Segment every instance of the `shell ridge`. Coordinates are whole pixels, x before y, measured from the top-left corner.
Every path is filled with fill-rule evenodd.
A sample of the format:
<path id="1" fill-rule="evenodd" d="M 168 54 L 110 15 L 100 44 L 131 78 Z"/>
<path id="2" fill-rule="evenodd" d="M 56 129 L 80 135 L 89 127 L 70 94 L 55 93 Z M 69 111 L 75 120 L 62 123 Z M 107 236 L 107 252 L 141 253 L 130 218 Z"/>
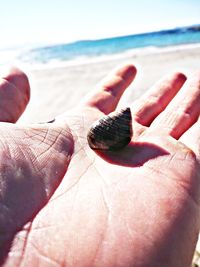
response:
<path id="1" fill-rule="evenodd" d="M 131 141 L 132 135 L 132 120 L 130 108 L 129 107 L 127 108 L 122 110 L 115 113 L 112 113 L 99 119 L 99 120 L 92 125 L 88 133 L 87 137 L 89 145 L 92 149 L 107 150 L 116 150 L 122 148 L 127 145 Z"/>

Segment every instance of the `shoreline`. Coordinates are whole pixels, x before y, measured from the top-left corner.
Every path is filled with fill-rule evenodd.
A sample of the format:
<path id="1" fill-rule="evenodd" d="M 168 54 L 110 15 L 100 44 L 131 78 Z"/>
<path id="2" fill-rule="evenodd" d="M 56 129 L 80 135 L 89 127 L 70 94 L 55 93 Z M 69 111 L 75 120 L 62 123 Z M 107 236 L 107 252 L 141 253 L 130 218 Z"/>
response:
<path id="1" fill-rule="evenodd" d="M 172 52 L 173 53 L 180 51 L 186 51 L 200 48 L 200 43 L 184 43 L 186 44 L 172 45 L 160 47 L 156 46 L 148 46 L 146 47 L 129 49 L 123 52 L 110 54 L 108 55 L 102 55 L 93 57 L 85 56 L 81 56 L 75 59 L 69 60 L 57 60 L 53 59 L 46 63 L 25 63 L 19 60 L 15 61 L 16 65 L 17 65 L 22 68 L 31 71 L 60 68 L 65 68 L 75 66 L 79 66 L 91 64 L 101 63 L 114 60 L 118 60 L 125 59 L 131 57 L 148 56 L 149 54 L 154 55 L 160 54 Z"/>
<path id="2" fill-rule="evenodd" d="M 83 97 L 89 92 L 94 89 L 98 82 L 113 69 L 120 65 L 128 63 L 136 65 L 138 72 L 136 79 L 128 88 L 130 89 L 126 90 L 119 106 L 128 105 L 143 94 L 143 93 L 159 79 L 165 75 L 177 71 L 181 71 L 188 75 L 192 72 L 200 69 L 200 43 L 197 45 L 176 46 L 165 49 L 160 49 L 158 53 L 144 53 L 128 55 L 122 57 L 112 58 L 108 60 L 79 64 L 39 69 L 31 69 L 18 65 L 20 67 L 26 72 L 29 78 L 31 87 L 31 99 L 26 111 L 22 116 L 19 123 L 33 123 L 49 121 L 60 114 L 76 106 Z"/>

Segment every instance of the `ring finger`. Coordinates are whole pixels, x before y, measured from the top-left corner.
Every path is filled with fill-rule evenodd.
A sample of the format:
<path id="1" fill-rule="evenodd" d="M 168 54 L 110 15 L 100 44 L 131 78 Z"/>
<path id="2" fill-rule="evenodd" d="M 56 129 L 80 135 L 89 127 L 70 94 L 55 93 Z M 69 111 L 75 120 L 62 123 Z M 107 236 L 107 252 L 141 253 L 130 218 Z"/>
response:
<path id="1" fill-rule="evenodd" d="M 200 73 L 196 73 L 190 77 L 186 82 L 182 88 L 170 103 L 167 107 L 153 122 L 150 129 L 157 128 L 162 129 L 166 133 L 177 139 L 193 125 L 197 120 L 199 116 L 200 112 Z"/>

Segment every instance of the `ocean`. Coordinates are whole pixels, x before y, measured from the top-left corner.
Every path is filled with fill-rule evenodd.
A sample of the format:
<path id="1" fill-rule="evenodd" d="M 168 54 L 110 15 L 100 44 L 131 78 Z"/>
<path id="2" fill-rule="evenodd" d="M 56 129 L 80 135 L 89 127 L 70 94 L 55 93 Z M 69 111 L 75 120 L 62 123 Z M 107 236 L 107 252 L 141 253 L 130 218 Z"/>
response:
<path id="1" fill-rule="evenodd" d="M 130 52 L 135 53 L 149 49 L 154 49 L 170 46 L 188 44 L 195 44 L 200 43 L 200 24 L 198 25 L 154 32 L 124 36 L 94 40 L 86 40 L 78 41 L 66 44 L 52 45 L 42 47 L 26 48 L 14 50 L 0 51 L 0 65 L 12 63 L 14 61 L 31 66 L 43 66 L 49 64 L 56 65 L 70 63 L 76 64 L 90 60 L 104 59 L 111 56 L 115 55 L 115 56 Z"/>

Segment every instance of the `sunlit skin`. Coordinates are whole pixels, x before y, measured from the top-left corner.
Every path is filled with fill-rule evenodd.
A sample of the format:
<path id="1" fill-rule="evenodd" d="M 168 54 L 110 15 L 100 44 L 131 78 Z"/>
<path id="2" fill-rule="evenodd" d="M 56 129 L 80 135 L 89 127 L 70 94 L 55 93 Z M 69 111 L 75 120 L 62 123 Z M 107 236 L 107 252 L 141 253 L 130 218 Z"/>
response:
<path id="1" fill-rule="evenodd" d="M 103 115 L 115 111 L 119 101 L 136 75 L 136 68 L 131 65 L 125 65 L 109 74 L 86 98 L 72 110 L 56 118 L 55 122 L 23 126 L 4 122 L 0 124 L 0 201 L 0 261 L 5 266 L 33 267 L 37 266 L 98 267 L 188 267 L 191 262 L 197 240 L 200 220 L 199 216 L 200 198 L 200 167 L 199 163 L 200 151 L 200 72 L 187 77 L 180 73 L 172 73 L 160 80 L 139 99 L 130 106 L 133 120 L 133 135 L 131 143 L 122 150 L 114 152 L 94 151 L 89 148 L 86 137 L 88 130 L 92 123 Z M 9 95 L 4 94 L 0 101 L 0 115 L 1 121 L 15 122 L 24 110 L 29 98 L 29 86 L 27 77 L 17 69 L 13 69 L 4 77 L 8 82 L 4 86 L 8 92 L 13 85 L 17 91 L 14 105 L 9 104 Z M 3 88 L 0 82 L 0 95 Z M 20 110 L 19 115 L 15 109 Z"/>

